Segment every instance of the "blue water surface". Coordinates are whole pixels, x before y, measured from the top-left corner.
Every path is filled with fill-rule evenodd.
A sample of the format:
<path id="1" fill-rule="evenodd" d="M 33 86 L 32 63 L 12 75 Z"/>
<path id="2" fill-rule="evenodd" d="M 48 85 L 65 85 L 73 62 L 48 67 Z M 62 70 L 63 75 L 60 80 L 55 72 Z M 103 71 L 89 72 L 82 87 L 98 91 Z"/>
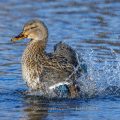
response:
<path id="1" fill-rule="evenodd" d="M 102 120 L 119 120 L 120 116 L 120 0 L 64 0 L 0 0 L 0 120 L 44 120 Z M 70 99 L 52 99 L 50 100 L 33 95 L 27 95 L 25 94 L 28 89 L 25 83 L 22 78 L 21 71 L 21 63 L 20 63 L 22 54 L 26 46 L 27 40 L 21 41 L 17 43 L 11 43 L 10 39 L 15 35 L 21 32 L 24 24 L 29 20 L 33 19 L 36 18 L 43 20 L 48 27 L 49 31 L 49 38 L 46 51 L 50 52 L 53 51 L 53 46 L 60 41 L 62 41 L 68 44 L 74 48 L 81 55 L 85 61 L 88 67 L 88 77 L 84 76 L 80 79 L 82 82 L 81 88 L 84 98 Z"/>

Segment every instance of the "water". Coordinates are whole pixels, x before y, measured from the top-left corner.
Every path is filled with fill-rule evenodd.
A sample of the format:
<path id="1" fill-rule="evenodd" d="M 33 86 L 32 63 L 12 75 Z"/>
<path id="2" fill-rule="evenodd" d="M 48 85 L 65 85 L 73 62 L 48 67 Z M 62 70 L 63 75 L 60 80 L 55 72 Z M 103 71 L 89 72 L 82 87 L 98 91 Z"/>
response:
<path id="1" fill-rule="evenodd" d="M 120 47 L 119 49 L 120 43 L 119 41 L 120 37 L 119 33 L 120 29 L 120 0 L 88 0 L 86 1 L 80 0 L 19 0 L 21 1 L 14 0 L 1 0 L 0 3 L 0 120 L 11 120 L 15 119 L 26 120 L 38 120 L 36 119 L 54 120 L 58 119 L 59 120 L 63 119 L 78 120 L 118 120 L 120 116 Z M 25 84 L 22 79 L 21 72 L 21 68 L 20 61 L 22 53 L 25 48 L 27 41 L 25 40 L 14 44 L 10 42 L 11 37 L 18 34 L 22 29 L 23 24 L 29 20 L 34 18 L 38 18 L 42 20 L 47 24 L 49 31 L 49 39 L 47 47 L 47 51 L 52 51 L 55 44 L 62 40 L 64 42 L 68 44 L 74 48 L 85 60 L 88 67 L 88 76 L 83 76 L 81 79 L 82 83 L 81 87 L 83 93 L 85 97 L 79 99 L 49 100 L 37 97 L 38 96 L 31 96 L 22 94 L 22 90 L 23 91 L 27 89 Z"/>

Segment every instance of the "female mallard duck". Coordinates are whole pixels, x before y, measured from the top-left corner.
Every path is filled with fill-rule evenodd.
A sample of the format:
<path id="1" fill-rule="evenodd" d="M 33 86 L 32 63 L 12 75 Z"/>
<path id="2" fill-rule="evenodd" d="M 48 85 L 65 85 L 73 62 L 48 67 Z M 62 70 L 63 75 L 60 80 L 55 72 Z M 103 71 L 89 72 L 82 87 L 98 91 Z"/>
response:
<path id="1" fill-rule="evenodd" d="M 48 30 L 46 26 L 42 21 L 36 20 L 32 20 L 25 24 L 25 25 L 22 32 L 17 36 L 13 38 L 12 37 L 12 41 L 16 41 L 24 38 L 28 38 L 31 39 L 24 52 L 22 56 L 22 72 L 23 78 L 26 82 L 28 86 L 29 87 L 33 90 L 39 90 L 45 93 L 50 93 L 48 92 L 52 90 L 59 96 L 63 96 L 64 91 L 66 95 L 66 96 L 73 97 L 79 96 L 78 95 L 79 90 L 76 84 L 76 80 L 79 76 L 80 77 L 81 72 L 81 68 L 77 66 L 79 66 L 79 62 L 80 62 L 77 55 L 73 49 L 67 45 L 61 42 L 57 44 L 54 48 L 54 53 L 46 53 L 45 51 L 46 45 L 48 38 Z"/>

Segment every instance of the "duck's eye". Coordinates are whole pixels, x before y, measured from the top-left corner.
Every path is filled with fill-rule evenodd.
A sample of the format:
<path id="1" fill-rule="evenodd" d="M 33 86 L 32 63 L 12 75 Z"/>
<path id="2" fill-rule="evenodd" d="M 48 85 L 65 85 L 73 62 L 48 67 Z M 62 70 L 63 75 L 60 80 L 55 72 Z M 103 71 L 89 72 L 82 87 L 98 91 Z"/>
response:
<path id="1" fill-rule="evenodd" d="M 64 45 L 63 47 L 62 45 L 62 49 L 65 49 Z"/>

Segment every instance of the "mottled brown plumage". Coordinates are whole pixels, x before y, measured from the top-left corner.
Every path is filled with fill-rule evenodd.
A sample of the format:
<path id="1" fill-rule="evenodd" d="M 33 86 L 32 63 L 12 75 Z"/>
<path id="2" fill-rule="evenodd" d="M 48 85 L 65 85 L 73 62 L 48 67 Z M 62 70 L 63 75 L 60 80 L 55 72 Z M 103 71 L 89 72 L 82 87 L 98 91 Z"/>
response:
<path id="1" fill-rule="evenodd" d="M 75 52 L 72 48 L 65 44 L 61 42 L 54 47 L 54 53 L 48 54 L 45 51 L 48 36 L 48 32 L 47 28 L 44 23 L 38 20 L 31 20 L 33 21 L 29 21 L 24 27 L 22 33 L 19 35 L 13 38 L 12 41 L 15 41 L 20 39 L 27 38 L 31 39 L 31 40 L 28 44 L 22 56 L 22 70 L 23 78 L 26 82 L 29 87 L 34 90 L 41 90 L 46 93 L 47 93 L 47 91 L 51 90 L 53 85 L 61 83 L 69 85 L 68 86 L 71 93 L 68 95 L 74 96 L 78 95 L 77 92 L 78 92 L 75 86 L 75 81 L 80 75 L 81 70 L 79 67 L 75 73 L 74 72 L 75 68 L 79 65 L 78 60 L 78 59 Z"/>

